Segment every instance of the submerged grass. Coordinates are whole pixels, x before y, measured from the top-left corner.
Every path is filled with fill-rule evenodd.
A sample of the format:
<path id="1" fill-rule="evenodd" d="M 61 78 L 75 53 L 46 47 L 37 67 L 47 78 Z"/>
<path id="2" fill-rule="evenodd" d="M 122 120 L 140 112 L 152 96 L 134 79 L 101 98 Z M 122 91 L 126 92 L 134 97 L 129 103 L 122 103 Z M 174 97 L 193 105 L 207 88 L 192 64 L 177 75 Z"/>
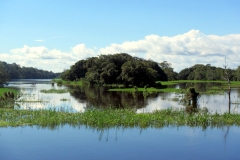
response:
<path id="1" fill-rule="evenodd" d="M 100 129 L 114 127 L 137 127 L 142 128 L 151 127 L 160 128 L 166 126 L 192 126 L 194 127 L 199 126 L 203 128 L 212 127 L 221 127 L 227 125 L 233 125 L 240 126 L 240 115 L 235 113 L 231 114 L 226 113 L 222 114 L 214 113 L 216 114 L 210 114 L 206 112 L 197 112 L 189 114 L 183 109 L 168 109 L 152 112 L 154 113 L 137 113 L 132 109 L 109 109 L 101 110 L 93 109 L 83 112 L 74 113 L 59 111 L 53 109 L 47 110 L 22 110 L 4 109 L 0 109 L 0 127 L 14 126 L 28 126 L 37 125 L 43 127 L 51 127 L 68 124 L 72 126 L 79 126 L 83 125 Z"/>
<path id="2" fill-rule="evenodd" d="M 60 79 L 53 79 L 52 81 L 56 83 L 60 83 L 60 81 L 62 85 L 75 86 L 82 86 L 83 85 L 83 81 L 82 80 L 72 81 L 67 81 Z"/>
<path id="3" fill-rule="evenodd" d="M 146 88 L 148 89 L 142 88 L 137 88 L 137 91 L 144 92 L 142 91 L 155 92 L 181 92 L 181 89 L 171 88 L 165 88 L 161 89 L 153 88 Z M 134 92 L 136 91 L 135 88 L 117 88 L 113 89 L 109 89 L 108 91 L 115 91 L 120 92 L 118 91 L 125 92 Z"/>
<path id="4" fill-rule="evenodd" d="M 40 92 L 45 93 L 51 93 L 49 94 L 57 93 L 58 94 L 67 93 L 68 91 L 64 89 L 48 89 L 50 90 L 43 89 L 45 90 L 40 90 Z"/>

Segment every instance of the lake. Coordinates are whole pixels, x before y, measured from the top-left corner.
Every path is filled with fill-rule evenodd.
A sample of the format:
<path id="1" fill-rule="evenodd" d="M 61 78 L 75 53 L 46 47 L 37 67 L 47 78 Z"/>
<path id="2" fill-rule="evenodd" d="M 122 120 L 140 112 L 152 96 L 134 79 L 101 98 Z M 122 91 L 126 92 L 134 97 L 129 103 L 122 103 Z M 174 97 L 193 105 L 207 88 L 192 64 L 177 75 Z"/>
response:
<path id="1" fill-rule="evenodd" d="M 24 102 L 17 102 L 15 106 L 16 108 L 25 109 L 54 108 L 60 110 L 65 110 L 73 112 L 82 112 L 86 109 L 95 107 L 96 108 L 102 107 L 103 108 L 109 107 L 109 106 L 117 108 L 136 108 L 138 113 L 143 112 L 151 112 L 155 110 L 166 109 L 171 107 L 174 108 L 185 108 L 178 100 L 172 100 L 177 97 L 175 93 L 153 93 L 145 97 L 142 92 L 135 94 L 130 93 L 126 92 L 109 92 L 106 88 L 88 87 L 75 87 L 57 86 L 56 83 L 53 87 L 50 79 L 46 80 L 36 79 L 26 79 L 24 80 L 16 80 L 10 81 L 9 86 L 19 89 L 24 95 L 19 99 Z M 228 112 L 228 98 L 226 93 L 220 95 L 217 94 L 213 95 L 201 95 L 198 101 L 199 108 L 207 107 L 210 112 L 214 113 L 216 112 L 221 113 Z M 240 88 L 232 89 L 231 98 L 232 102 L 237 102 L 236 104 L 232 104 L 231 112 L 236 112 L 240 113 L 240 109 L 239 105 L 240 99 Z M 210 87 L 217 84 L 211 83 L 195 83 L 193 84 L 197 91 L 206 91 Z M 47 94 L 40 91 L 44 89 L 48 90 L 51 89 L 63 89 L 68 91 L 66 93 L 58 94 Z M 187 83 L 185 83 L 169 86 L 175 88 L 185 88 Z"/>
<path id="2" fill-rule="evenodd" d="M 180 127 L 165 127 L 160 129 L 152 128 L 143 129 L 133 128 L 113 128 L 102 131 L 91 128 L 84 127 L 77 128 L 66 125 L 54 129 L 44 128 L 40 128 L 36 126 L 31 127 L 1 128 L 0 131 L 0 160 L 33 159 L 46 159 L 44 160 L 53 159 L 72 159 L 70 160 L 79 159 L 93 160 L 96 159 L 121 159 L 128 160 L 137 159 L 142 160 L 149 159 L 153 160 L 158 159 L 168 159 L 189 160 L 216 159 L 221 160 L 232 159 L 230 160 L 240 159 L 239 150 L 240 145 L 239 140 L 240 128 L 235 126 L 219 128 L 207 128 L 205 131 L 200 128 Z"/>
<path id="3" fill-rule="evenodd" d="M 240 159 L 238 149 L 240 148 L 239 139 L 240 129 L 238 126 L 208 127 L 207 128 L 183 126 L 179 127 L 175 126 L 167 126 L 160 128 L 112 128 L 101 130 L 85 126 L 76 126 L 64 125 L 50 128 L 43 128 L 39 126 L 29 126 L 0 128 L 0 159 L 6 160 L 27 159 L 74 159 L 117 159 L 136 159 L 140 160 L 151 159 L 182 159 L 186 160 L 199 159 Z M 25 109 L 54 108 L 58 110 L 66 110 L 70 112 L 84 112 L 86 109 L 94 107 L 109 107 L 109 106 L 122 108 L 131 106 L 137 109 L 137 112 L 150 112 L 157 109 L 164 109 L 170 107 L 182 108 L 183 106 L 177 101 L 172 100 L 176 95 L 173 93 L 155 93 L 145 98 L 141 93 L 134 95 L 130 93 L 116 92 L 109 92 L 103 88 L 71 87 L 51 85 L 51 80 L 16 80 L 10 82 L 9 86 L 19 89 L 22 93 L 21 101 L 17 102 L 14 108 Z M 227 111 L 228 100 L 226 95 L 201 95 L 199 102 L 199 107 L 208 107 L 211 112 L 223 112 Z M 61 94 L 48 94 L 40 92 L 43 89 L 65 89 L 69 92 Z M 232 95 L 233 101 L 238 101 L 239 97 L 239 89 L 234 89 Z M 232 112 L 239 112 L 239 107 L 233 104 Z M 179 88 L 184 87 L 180 84 L 173 87 Z M 63 102 L 61 99 L 67 99 Z"/>

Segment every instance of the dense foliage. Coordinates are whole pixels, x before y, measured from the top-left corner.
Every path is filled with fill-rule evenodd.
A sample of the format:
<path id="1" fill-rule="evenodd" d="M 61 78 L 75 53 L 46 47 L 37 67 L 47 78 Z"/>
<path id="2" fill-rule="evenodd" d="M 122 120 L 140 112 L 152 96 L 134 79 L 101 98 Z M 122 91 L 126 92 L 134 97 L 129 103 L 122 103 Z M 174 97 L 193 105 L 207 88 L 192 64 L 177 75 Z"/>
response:
<path id="1" fill-rule="evenodd" d="M 1 62 L 0 60 L 0 64 L 3 66 L 2 70 L 4 70 L 9 79 L 48 79 L 55 78 L 59 75 L 57 74 L 52 72 L 41 70 L 31 67 L 20 67 L 17 63 L 9 64 L 5 62 Z M 1 66 L 0 69 L 1 71 Z"/>
<path id="2" fill-rule="evenodd" d="M 159 64 L 161 68 L 164 72 L 164 74 L 165 72 L 167 76 L 169 81 L 178 80 L 178 73 L 174 71 L 172 67 L 171 68 L 171 63 L 166 62 L 168 61 L 164 61 L 160 63 Z"/>
<path id="3" fill-rule="evenodd" d="M 178 79 L 181 80 L 223 80 L 224 70 L 224 68 L 216 67 L 212 66 L 209 64 L 205 65 L 201 64 L 197 64 L 189 68 L 186 68 L 182 70 L 178 73 Z M 227 69 L 227 73 L 228 72 L 230 76 L 230 80 L 239 80 L 240 74 L 240 67 L 239 67 L 235 70 L 231 69 Z"/>
<path id="4" fill-rule="evenodd" d="M 150 85 L 148 86 L 154 85 L 156 80 L 166 81 L 167 80 L 223 80 L 223 76 L 225 72 L 225 68 L 216 67 L 209 64 L 205 65 L 201 64 L 197 64 L 191 67 L 183 69 L 179 73 L 175 72 L 170 63 L 166 61 L 159 63 L 149 60 L 145 60 L 137 57 L 133 57 L 125 53 L 118 53 L 120 54 L 106 55 L 101 55 L 98 57 L 92 57 L 85 60 L 81 60 L 74 64 L 70 69 L 63 72 L 61 76 L 64 80 L 69 80 L 71 81 L 83 78 L 90 84 L 96 84 L 100 85 L 107 84 L 121 84 L 139 86 Z M 227 69 L 228 74 L 229 73 L 231 81 L 238 81 L 240 78 L 240 66 L 236 69 Z"/>
<path id="5" fill-rule="evenodd" d="M 154 85 L 157 80 L 165 81 L 167 80 L 167 76 L 157 63 L 153 61 L 141 59 L 142 58 L 133 57 L 125 53 L 118 53 L 120 54 L 106 55 L 101 55 L 98 57 L 93 57 L 83 60 L 78 61 L 75 65 L 71 66 L 70 70 L 66 70 L 61 77 L 65 80 L 71 80 L 71 81 L 83 78 L 90 84 L 93 85 L 98 84 L 96 85 L 113 84 L 123 84 L 127 86 L 132 85 L 137 86 Z"/>
<path id="6" fill-rule="evenodd" d="M 1 87 L 6 84 L 7 84 L 7 83 L 9 79 L 8 75 L 3 65 L 0 63 L 0 87 Z"/>

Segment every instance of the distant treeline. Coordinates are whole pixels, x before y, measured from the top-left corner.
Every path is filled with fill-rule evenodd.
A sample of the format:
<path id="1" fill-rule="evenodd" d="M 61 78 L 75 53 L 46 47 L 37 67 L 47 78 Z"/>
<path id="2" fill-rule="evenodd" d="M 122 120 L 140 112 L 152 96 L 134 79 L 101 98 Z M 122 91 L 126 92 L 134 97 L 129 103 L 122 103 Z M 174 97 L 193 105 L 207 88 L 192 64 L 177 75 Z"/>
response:
<path id="1" fill-rule="evenodd" d="M 31 67 L 19 67 L 21 66 L 15 63 L 11 64 L 9 64 L 5 62 L 0 61 L 0 65 L 1 63 L 5 69 L 5 71 L 9 77 L 9 79 L 50 79 L 55 78 L 61 73 L 55 73 L 47 71 L 41 70 Z"/>
<path id="2" fill-rule="evenodd" d="M 223 68 L 211 66 L 210 64 L 205 65 L 201 64 L 197 64 L 189 68 L 186 68 L 182 70 L 178 73 L 178 75 L 177 79 L 182 80 L 224 80 L 225 73 L 225 69 Z M 239 81 L 240 79 L 240 66 L 236 69 L 226 69 L 226 72 L 231 76 L 229 77 L 231 81 Z"/>
<path id="3" fill-rule="evenodd" d="M 120 84 L 140 86 L 149 85 L 154 85 L 156 81 L 179 80 L 224 80 L 223 78 L 225 70 L 223 68 L 211 66 L 210 64 L 205 65 L 201 64 L 197 64 L 189 68 L 185 68 L 178 73 L 171 67 L 171 64 L 166 61 L 159 63 L 153 61 L 131 56 L 125 53 L 118 53 L 120 54 L 105 55 L 101 55 L 98 57 L 92 57 L 85 60 L 81 60 L 72 65 L 70 69 L 65 71 L 61 74 L 61 78 L 65 80 L 71 80 L 69 81 L 77 80 L 82 78 L 90 84 L 96 84 L 100 85 L 109 84 Z M 230 80 L 240 80 L 240 66 L 236 69 L 226 69 L 230 76 Z"/>

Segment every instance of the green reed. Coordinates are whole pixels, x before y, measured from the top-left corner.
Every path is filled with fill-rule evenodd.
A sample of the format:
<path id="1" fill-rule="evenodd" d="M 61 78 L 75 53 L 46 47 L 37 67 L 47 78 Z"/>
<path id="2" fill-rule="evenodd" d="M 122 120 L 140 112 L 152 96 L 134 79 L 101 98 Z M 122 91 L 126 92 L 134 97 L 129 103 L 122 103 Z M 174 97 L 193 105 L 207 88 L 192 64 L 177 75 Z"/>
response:
<path id="1" fill-rule="evenodd" d="M 226 113 L 222 114 L 214 113 L 216 114 L 209 114 L 208 112 L 200 111 L 192 113 L 188 113 L 183 109 L 168 109 L 156 111 L 152 113 L 137 113 L 132 109 L 102 109 L 104 110 L 95 109 L 87 110 L 84 112 L 71 113 L 63 110 L 50 109 L 48 110 L 26 110 L 0 109 L 0 127 L 15 126 L 29 126 L 36 125 L 44 127 L 59 126 L 67 124 L 74 126 L 79 126 L 84 125 L 90 127 L 98 128 L 123 127 L 140 127 L 138 128 L 154 127 L 159 128 L 167 126 L 191 126 L 196 127 L 198 126 L 204 129 L 208 127 L 221 127 L 227 125 L 235 125 L 240 126 L 240 115 L 235 113 L 230 114 Z"/>
<path id="2" fill-rule="evenodd" d="M 52 94 L 57 93 L 58 94 L 67 93 L 68 91 L 64 89 L 50 89 L 48 90 L 44 89 L 39 91 L 43 93 L 48 93 Z"/>

